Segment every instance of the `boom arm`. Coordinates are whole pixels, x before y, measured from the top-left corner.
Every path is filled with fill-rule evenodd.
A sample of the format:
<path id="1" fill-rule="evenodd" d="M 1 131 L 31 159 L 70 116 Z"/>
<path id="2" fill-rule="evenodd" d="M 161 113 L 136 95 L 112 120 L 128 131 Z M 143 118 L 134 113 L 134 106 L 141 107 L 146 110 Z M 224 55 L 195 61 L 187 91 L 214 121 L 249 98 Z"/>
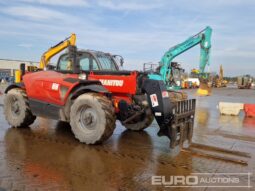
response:
<path id="1" fill-rule="evenodd" d="M 204 30 L 193 36 L 189 38 L 185 41 L 169 49 L 164 55 L 161 60 L 161 64 L 162 66 L 160 70 L 160 73 L 162 77 L 165 82 L 168 82 L 171 72 L 170 65 L 172 60 L 177 56 L 197 45 L 200 44 L 201 49 L 200 52 L 200 63 L 199 68 L 201 73 L 203 74 L 205 69 L 205 65 L 209 65 L 209 57 L 211 45 L 211 36 L 212 30 L 210 27 L 206 27 Z"/>
<path id="2" fill-rule="evenodd" d="M 66 48 L 71 45 L 71 46 L 75 46 L 76 42 L 76 36 L 75 34 L 71 34 L 71 36 L 60 42 L 54 46 L 49 49 L 42 55 L 40 63 L 40 67 L 38 68 L 43 69 L 48 65 L 48 64 L 51 58 Z"/>

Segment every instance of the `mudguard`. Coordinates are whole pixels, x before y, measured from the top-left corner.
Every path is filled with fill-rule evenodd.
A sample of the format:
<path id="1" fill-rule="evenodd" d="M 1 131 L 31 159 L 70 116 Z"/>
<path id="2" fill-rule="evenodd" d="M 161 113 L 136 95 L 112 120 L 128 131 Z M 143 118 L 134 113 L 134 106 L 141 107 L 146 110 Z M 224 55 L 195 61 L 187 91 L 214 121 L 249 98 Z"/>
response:
<path id="1" fill-rule="evenodd" d="M 104 93 L 109 93 L 109 92 L 104 86 L 97 84 L 87 85 L 85 86 L 81 84 L 72 91 L 71 99 L 75 99 L 76 98 L 80 95 L 87 92 L 93 92 L 102 93 L 106 94 Z"/>
<path id="2" fill-rule="evenodd" d="M 4 93 L 7 94 L 8 92 L 9 91 L 14 88 L 20 88 L 24 89 L 25 87 L 24 83 L 20 82 L 22 83 L 16 83 L 9 85 L 6 89 Z"/>

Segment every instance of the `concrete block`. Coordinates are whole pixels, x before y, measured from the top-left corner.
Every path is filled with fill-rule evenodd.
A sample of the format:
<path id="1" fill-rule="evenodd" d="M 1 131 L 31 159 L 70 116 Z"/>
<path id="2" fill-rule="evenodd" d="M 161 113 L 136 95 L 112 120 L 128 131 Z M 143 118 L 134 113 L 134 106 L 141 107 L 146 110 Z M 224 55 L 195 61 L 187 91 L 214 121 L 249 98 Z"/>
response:
<path id="1" fill-rule="evenodd" d="M 219 102 L 219 106 L 220 114 L 225 115 L 239 115 L 241 109 L 242 110 L 244 109 L 244 105 L 243 103 L 239 103 L 223 102 Z"/>

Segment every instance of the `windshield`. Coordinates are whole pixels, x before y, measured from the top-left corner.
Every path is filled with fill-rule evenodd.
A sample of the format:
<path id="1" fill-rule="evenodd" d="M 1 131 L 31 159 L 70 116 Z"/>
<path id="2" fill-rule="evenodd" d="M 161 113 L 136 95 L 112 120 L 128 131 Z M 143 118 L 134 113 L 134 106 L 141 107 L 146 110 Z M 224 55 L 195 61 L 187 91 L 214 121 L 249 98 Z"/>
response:
<path id="1" fill-rule="evenodd" d="M 180 86 L 181 84 L 181 80 L 182 70 L 178 68 L 174 68 L 172 69 L 173 81 L 175 85 Z"/>
<path id="2" fill-rule="evenodd" d="M 117 69 L 115 63 L 111 57 L 110 55 L 98 54 L 97 57 L 100 63 L 103 70 L 117 71 Z"/>
<path id="3" fill-rule="evenodd" d="M 173 76 L 175 80 L 180 80 L 181 78 L 181 73 L 180 69 L 174 68 L 173 69 Z"/>

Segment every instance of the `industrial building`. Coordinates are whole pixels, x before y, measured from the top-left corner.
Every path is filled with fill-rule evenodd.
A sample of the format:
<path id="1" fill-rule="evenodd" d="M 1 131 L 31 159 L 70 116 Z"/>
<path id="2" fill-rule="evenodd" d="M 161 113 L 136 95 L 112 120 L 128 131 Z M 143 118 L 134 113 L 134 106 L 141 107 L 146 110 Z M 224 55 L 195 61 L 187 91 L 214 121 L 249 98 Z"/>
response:
<path id="1" fill-rule="evenodd" d="M 39 62 L 31 61 L 18 60 L 8 59 L 0 59 L 0 80 L 4 79 L 8 79 L 10 77 L 14 76 L 14 71 L 20 69 L 20 64 L 25 62 L 26 66 L 39 66 Z"/>

